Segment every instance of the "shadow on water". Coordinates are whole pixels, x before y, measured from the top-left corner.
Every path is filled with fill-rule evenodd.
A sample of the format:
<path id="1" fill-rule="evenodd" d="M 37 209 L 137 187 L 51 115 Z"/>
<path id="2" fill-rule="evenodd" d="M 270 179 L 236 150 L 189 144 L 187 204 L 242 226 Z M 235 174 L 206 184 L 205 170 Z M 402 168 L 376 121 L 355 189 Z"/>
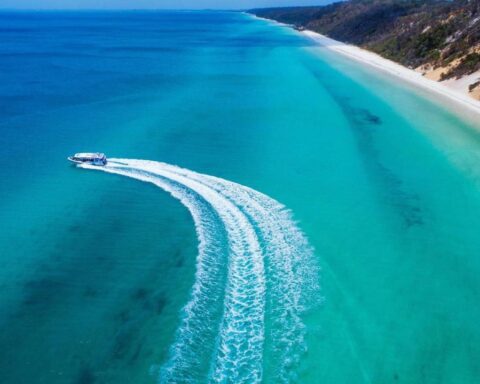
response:
<path id="1" fill-rule="evenodd" d="M 321 83 L 322 87 L 326 90 L 342 111 L 348 122 L 357 144 L 363 162 L 369 174 L 375 181 L 381 185 L 379 192 L 383 194 L 389 205 L 393 207 L 402 220 L 406 228 L 424 225 L 424 214 L 423 216 L 419 195 L 411 191 L 407 191 L 401 178 L 382 161 L 380 151 L 376 145 L 375 141 L 375 137 L 379 129 L 382 129 L 384 123 L 380 117 L 369 109 L 355 105 L 351 97 L 346 96 L 339 91 L 339 86 L 328 82 L 319 70 L 307 64 L 307 67 L 315 78 Z"/>

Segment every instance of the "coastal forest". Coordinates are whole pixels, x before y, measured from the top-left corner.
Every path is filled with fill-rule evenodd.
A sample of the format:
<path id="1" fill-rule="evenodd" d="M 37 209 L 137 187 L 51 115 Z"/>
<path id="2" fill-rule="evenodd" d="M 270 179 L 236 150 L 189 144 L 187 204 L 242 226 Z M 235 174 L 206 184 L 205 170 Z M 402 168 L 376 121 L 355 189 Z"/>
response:
<path id="1" fill-rule="evenodd" d="M 410 68 L 425 68 L 429 69 L 444 68 L 439 79 L 460 78 L 480 70 L 480 0 L 350 0 L 323 6 L 256 9 L 249 12 L 256 15 L 293 25 L 300 29 L 309 29 L 340 41 L 353 44 L 377 53 L 384 57 L 402 64 Z"/>

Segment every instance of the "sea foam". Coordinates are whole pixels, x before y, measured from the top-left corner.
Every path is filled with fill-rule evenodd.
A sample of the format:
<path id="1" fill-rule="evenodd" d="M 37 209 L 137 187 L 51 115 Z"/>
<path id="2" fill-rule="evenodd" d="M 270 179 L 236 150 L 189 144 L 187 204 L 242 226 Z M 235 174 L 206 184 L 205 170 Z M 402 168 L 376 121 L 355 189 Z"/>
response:
<path id="1" fill-rule="evenodd" d="M 265 338 L 270 338 L 268 355 L 273 357 L 277 379 L 288 383 L 294 374 L 294 366 L 305 349 L 305 328 L 301 316 L 306 307 L 307 299 L 318 298 L 318 271 L 312 249 L 284 206 L 267 196 L 250 188 L 216 177 L 205 175 L 164 163 L 143 160 L 111 159 L 106 167 L 81 166 L 88 168 L 126 176 L 156 185 L 169 193 L 188 208 L 194 220 L 199 241 L 195 280 L 188 303 L 183 308 L 179 327 L 168 358 L 160 370 L 160 382 L 164 383 L 209 381 L 214 382 L 257 383 L 262 381 L 266 348 Z M 212 344 L 208 372 L 202 372 L 200 350 L 208 343 Z M 221 302 L 221 316 L 215 316 L 213 308 Z M 272 324 L 266 336 L 266 316 Z M 227 267 L 225 279 L 222 280 L 222 265 Z"/>

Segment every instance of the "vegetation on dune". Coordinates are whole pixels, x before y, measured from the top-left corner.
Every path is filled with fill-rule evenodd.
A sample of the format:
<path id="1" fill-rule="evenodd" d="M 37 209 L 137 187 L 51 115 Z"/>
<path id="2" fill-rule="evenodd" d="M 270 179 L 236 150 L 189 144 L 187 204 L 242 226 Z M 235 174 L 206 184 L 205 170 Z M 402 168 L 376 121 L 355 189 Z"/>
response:
<path id="1" fill-rule="evenodd" d="M 351 0 L 318 7 L 273 8 L 252 10 L 254 14 L 318 32 L 338 40 L 358 45 L 412 68 L 424 65 L 435 67 L 451 66 L 443 78 L 460 77 L 480 69 L 480 5 L 480 0 Z"/>
<path id="2" fill-rule="evenodd" d="M 462 59 L 460 63 L 455 69 L 453 72 L 453 75 L 460 77 L 465 74 L 469 74 L 474 72 L 480 69 L 480 54 L 476 52 L 467 55 Z"/>
<path id="3" fill-rule="evenodd" d="M 476 87 L 480 86 L 480 81 L 478 81 L 469 85 L 469 90 L 470 92 L 474 90 Z"/>

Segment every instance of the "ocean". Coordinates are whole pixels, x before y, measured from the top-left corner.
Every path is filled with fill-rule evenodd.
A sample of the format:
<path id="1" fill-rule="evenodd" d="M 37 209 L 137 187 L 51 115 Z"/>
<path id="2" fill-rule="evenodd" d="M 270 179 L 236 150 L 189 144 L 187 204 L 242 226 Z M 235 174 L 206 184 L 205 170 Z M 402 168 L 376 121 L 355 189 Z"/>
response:
<path id="1" fill-rule="evenodd" d="M 236 12 L 96 12 L 0 12 L 0 263 L 0 375 L 2 383 L 266 383 L 478 383 L 480 376 L 479 284 L 480 214 L 480 125 L 429 94 L 333 53 L 287 27 Z M 112 161 L 106 169 L 82 169 L 69 164 L 65 157 L 80 151 L 103 151 Z"/>

